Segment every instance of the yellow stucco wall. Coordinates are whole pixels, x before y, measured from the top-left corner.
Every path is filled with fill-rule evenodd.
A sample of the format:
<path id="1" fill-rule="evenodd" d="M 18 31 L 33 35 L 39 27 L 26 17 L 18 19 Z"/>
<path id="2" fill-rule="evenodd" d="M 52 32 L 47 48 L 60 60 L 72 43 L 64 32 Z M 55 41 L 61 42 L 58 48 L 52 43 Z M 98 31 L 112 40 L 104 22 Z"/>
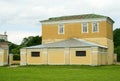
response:
<path id="1" fill-rule="evenodd" d="M 3 56 L 4 50 L 2 49 L 0 49 L 0 66 L 2 66 L 3 65 L 4 55 Z"/>
<path id="2" fill-rule="evenodd" d="M 25 54 L 21 54 L 20 57 L 21 59 L 20 60 L 22 66 L 23 62 L 26 66 L 26 60 L 27 58 Z"/>
<path id="3" fill-rule="evenodd" d="M 8 60 L 8 49 L 4 49 L 4 63 L 7 64 Z"/>
<path id="4" fill-rule="evenodd" d="M 112 39 L 113 41 L 113 24 L 112 24 L 108 22 L 107 23 L 107 37 L 108 39 Z"/>
<path id="5" fill-rule="evenodd" d="M 101 65 L 106 65 L 107 63 L 107 58 L 106 60 L 107 56 L 107 55 L 103 53 L 102 55 L 101 53 Z"/>
<path id="6" fill-rule="evenodd" d="M 21 65 L 26 62 L 26 64 L 43 64 L 58 65 L 65 65 L 72 64 L 72 65 L 74 64 L 77 65 L 75 64 L 80 65 L 92 65 L 90 64 L 98 65 L 98 63 L 94 63 L 95 62 L 99 60 L 96 59 L 96 55 L 98 55 L 98 53 L 92 55 L 91 52 L 92 54 L 92 49 L 90 48 L 50 48 L 46 49 L 27 49 L 25 51 L 25 49 L 21 51 L 25 54 L 23 54 L 21 52 Z M 86 51 L 86 56 L 76 56 L 76 51 Z M 38 51 L 36 52 L 40 51 L 40 57 L 31 57 L 31 52 L 35 51 L 33 52 Z M 93 62 L 92 64 L 92 59 L 93 61 Z M 27 54 L 27 56 L 25 55 Z M 95 58 L 93 59 L 91 58 Z M 26 51 L 26 54 L 25 53 Z"/>
<path id="7" fill-rule="evenodd" d="M 91 50 L 91 65 L 107 65 L 108 64 L 107 57 L 108 53 L 106 48 L 96 47 L 92 47 Z"/>
<path id="8" fill-rule="evenodd" d="M 26 57 L 27 53 L 26 49 L 21 49 L 20 52 L 20 65 L 26 65 L 27 63 L 27 55 Z"/>
<path id="9" fill-rule="evenodd" d="M 65 63 L 66 65 L 70 64 L 70 48 L 64 48 L 65 59 Z"/>
<path id="10" fill-rule="evenodd" d="M 113 40 L 106 38 L 87 38 L 83 39 L 86 40 L 97 43 L 98 44 L 105 46 L 109 47 L 108 48 L 107 53 L 108 51 L 107 55 L 107 59 L 106 57 L 107 61 L 108 64 L 113 64 L 113 60 L 114 48 Z"/>
<path id="11" fill-rule="evenodd" d="M 70 64 L 77 64 L 90 65 L 91 59 L 90 61 L 91 56 L 91 52 L 89 48 L 87 49 L 76 48 L 72 48 L 71 50 L 70 48 Z M 76 56 L 76 51 L 86 51 L 86 56 Z"/>
<path id="12" fill-rule="evenodd" d="M 113 38 L 112 34 L 113 36 L 112 29 L 112 24 L 111 24 L 106 21 L 100 21 L 98 22 L 99 24 L 99 32 L 93 33 L 92 30 L 92 22 L 88 22 L 88 33 L 82 33 L 82 23 L 66 23 L 64 24 L 65 34 L 58 34 L 58 24 L 43 24 L 42 27 L 42 41 L 43 43 L 47 43 L 51 41 L 51 42 L 58 41 L 65 39 L 71 38 L 75 37 L 73 38 L 78 38 L 82 39 L 87 38 L 106 38 L 113 39 Z"/>
<path id="13" fill-rule="evenodd" d="M 65 64 L 65 60 L 64 49 L 48 49 L 48 64 Z"/>
<path id="14" fill-rule="evenodd" d="M 107 54 L 103 53 L 99 53 L 98 56 L 98 65 L 107 65 L 108 64 L 107 61 Z"/>
<path id="15" fill-rule="evenodd" d="M 86 48 L 52 48 L 48 49 L 50 48 L 46 49 L 30 49 L 22 50 L 22 51 L 24 54 L 21 53 L 21 65 L 24 65 L 24 63 L 29 64 L 27 65 L 32 64 L 43 64 L 58 65 L 70 65 L 68 64 L 75 65 L 73 64 L 78 65 L 104 65 L 109 64 L 110 60 L 109 62 L 110 59 L 107 58 L 108 54 L 108 52 L 106 52 L 99 50 L 99 47 L 90 47 Z M 76 56 L 76 51 L 86 51 L 86 56 Z M 31 57 L 31 52 L 40 52 L 40 57 Z M 104 49 L 106 48 L 102 48 L 102 50 Z M 25 55 L 27 54 L 27 56 Z M 26 54 L 25 53 L 26 51 Z"/>
<path id="16" fill-rule="evenodd" d="M 43 51 L 40 49 L 31 49 L 27 50 L 27 64 L 43 64 Z M 40 52 L 40 56 L 38 57 L 33 57 L 31 56 L 31 52 Z"/>
<path id="17" fill-rule="evenodd" d="M 92 56 L 91 61 L 92 61 L 91 65 L 99 65 L 99 60 L 98 62 L 99 58 L 98 60 L 98 55 L 99 54 L 95 53 L 90 56 Z"/>
<path id="18" fill-rule="evenodd" d="M 108 39 L 104 37 L 105 38 L 82 38 L 85 40 L 96 43 L 101 45 L 105 46 L 109 45 L 107 44 L 108 40 L 107 42 Z"/>
<path id="19" fill-rule="evenodd" d="M 43 64 L 48 64 L 48 50 L 49 49 L 45 48 L 43 50 Z"/>
<path id="20" fill-rule="evenodd" d="M 107 41 L 109 42 L 107 42 L 108 46 L 108 54 L 107 58 L 108 60 L 108 64 L 113 64 L 114 58 L 113 60 L 114 51 L 114 47 L 113 40 L 108 39 Z"/>
<path id="21" fill-rule="evenodd" d="M 8 63 L 8 49 L 0 49 L 0 66 L 7 65 Z"/>

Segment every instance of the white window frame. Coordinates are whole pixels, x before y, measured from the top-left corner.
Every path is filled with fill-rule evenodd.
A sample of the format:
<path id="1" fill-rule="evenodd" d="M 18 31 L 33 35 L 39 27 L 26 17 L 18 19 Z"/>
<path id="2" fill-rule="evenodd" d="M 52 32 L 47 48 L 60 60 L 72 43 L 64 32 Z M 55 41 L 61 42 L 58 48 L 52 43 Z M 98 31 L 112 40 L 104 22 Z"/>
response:
<path id="1" fill-rule="evenodd" d="M 88 33 L 88 23 L 82 23 L 82 33 Z M 87 24 L 87 32 L 84 32 L 83 29 L 83 27 L 84 29 L 83 24 Z"/>
<path id="2" fill-rule="evenodd" d="M 61 24 L 58 24 L 58 34 L 63 34 L 64 34 L 64 24 L 63 23 L 59 23 Z M 60 30 L 60 25 L 62 24 L 63 26 L 63 32 L 61 33 Z"/>
<path id="3" fill-rule="evenodd" d="M 93 22 L 92 25 L 92 32 L 94 33 L 99 32 L 99 23 L 97 22 Z M 97 31 L 93 31 L 94 27 L 93 26 L 94 23 L 97 23 Z"/>

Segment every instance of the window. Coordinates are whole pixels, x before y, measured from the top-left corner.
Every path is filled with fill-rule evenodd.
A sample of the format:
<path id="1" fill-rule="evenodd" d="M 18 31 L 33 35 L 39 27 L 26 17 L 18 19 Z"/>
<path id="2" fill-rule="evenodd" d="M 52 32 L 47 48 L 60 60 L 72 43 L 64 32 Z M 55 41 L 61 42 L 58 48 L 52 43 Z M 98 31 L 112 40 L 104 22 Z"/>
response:
<path id="1" fill-rule="evenodd" d="M 40 57 L 40 52 L 31 52 L 31 56 L 34 57 Z"/>
<path id="2" fill-rule="evenodd" d="M 76 51 L 76 56 L 86 56 L 86 51 Z"/>
<path id="3" fill-rule="evenodd" d="M 92 32 L 99 32 L 99 24 L 96 22 L 95 21 L 92 25 Z"/>
<path id="4" fill-rule="evenodd" d="M 59 24 L 58 27 L 58 34 L 64 34 L 64 24 Z"/>
<path id="5" fill-rule="evenodd" d="M 82 26 L 82 33 L 88 33 L 88 23 L 83 23 Z"/>

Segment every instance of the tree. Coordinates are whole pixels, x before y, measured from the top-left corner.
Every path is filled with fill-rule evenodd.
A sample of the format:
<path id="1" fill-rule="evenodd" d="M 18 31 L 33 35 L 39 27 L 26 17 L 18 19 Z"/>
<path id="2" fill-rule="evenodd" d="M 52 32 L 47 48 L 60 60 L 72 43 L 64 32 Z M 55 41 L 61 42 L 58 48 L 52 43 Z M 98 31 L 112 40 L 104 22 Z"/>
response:
<path id="1" fill-rule="evenodd" d="M 14 51 L 12 50 L 14 50 L 20 45 L 17 45 L 11 42 L 9 42 L 9 53 L 16 54 L 18 52 Z"/>
<path id="2" fill-rule="evenodd" d="M 38 45 L 42 43 L 42 37 L 37 36 L 33 37 L 35 36 L 31 36 L 27 38 L 24 38 L 21 44 L 19 45 L 17 45 L 13 43 L 9 42 L 9 53 L 14 54 L 14 60 L 19 60 L 20 58 L 20 49 L 24 47 L 30 47 L 28 46 Z"/>
<path id="3" fill-rule="evenodd" d="M 120 63 L 120 28 L 116 29 L 114 31 L 114 40 L 113 38 L 114 42 L 114 51 L 117 55 L 117 59 Z"/>
<path id="4" fill-rule="evenodd" d="M 114 47 L 114 51 L 117 55 L 117 61 L 120 62 L 120 46 L 119 46 L 115 48 Z"/>
<path id="5" fill-rule="evenodd" d="M 0 39 L 0 42 L 7 42 L 3 39 Z"/>
<path id="6" fill-rule="evenodd" d="M 27 38 L 24 38 L 21 44 L 21 46 L 27 47 L 25 46 L 29 47 L 28 46 L 38 45 L 42 43 L 42 37 L 37 36 L 33 37 L 35 36 L 31 36 Z"/>

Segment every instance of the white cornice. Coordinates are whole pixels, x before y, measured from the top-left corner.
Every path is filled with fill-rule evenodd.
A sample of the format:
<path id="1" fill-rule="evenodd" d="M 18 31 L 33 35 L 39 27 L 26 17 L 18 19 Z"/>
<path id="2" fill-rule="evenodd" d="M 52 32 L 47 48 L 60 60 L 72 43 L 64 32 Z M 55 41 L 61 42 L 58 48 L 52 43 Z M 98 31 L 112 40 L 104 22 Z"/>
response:
<path id="1" fill-rule="evenodd" d="M 96 22 L 103 21 L 107 21 L 107 18 L 95 18 L 93 19 L 78 19 L 70 20 L 66 20 L 54 21 L 40 22 L 43 24 L 52 24 L 65 23 L 73 23 L 86 22 Z"/>

